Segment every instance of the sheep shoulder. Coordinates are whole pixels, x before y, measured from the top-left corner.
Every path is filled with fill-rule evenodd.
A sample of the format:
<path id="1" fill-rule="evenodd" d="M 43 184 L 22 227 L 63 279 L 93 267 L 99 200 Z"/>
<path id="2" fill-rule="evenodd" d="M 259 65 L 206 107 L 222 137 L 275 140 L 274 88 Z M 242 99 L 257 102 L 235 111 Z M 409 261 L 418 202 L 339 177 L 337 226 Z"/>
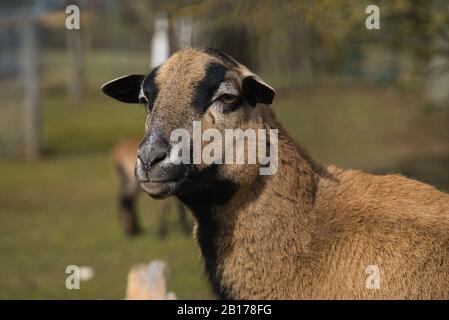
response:
<path id="1" fill-rule="evenodd" d="M 312 251 L 320 264 L 321 275 L 316 278 L 321 280 L 322 286 L 314 286 L 320 291 L 309 292 L 311 296 L 320 296 L 346 298 L 448 298 L 449 290 L 449 196 L 428 185 L 409 179 L 397 174 L 378 176 L 352 170 L 342 170 L 332 166 L 327 169 L 335 179 L 320 179 L 314 211 L 317 218 Z M 381 290 L 369 290 L 365 288 L 366 268 L 373 265 L 380 269 L 381 276 Z"/>
<path id="2" fill-rule="evenodd" d="M 449 195 L 429 185 L 410 179 L 398 174 L 380 175 L 373 175 L 355 170 L 342 170 L 330 165 L 328 169 L 334 179 L 320 179 L 317 196 L 320 200 L 317 205 L 330 208 L 325 211 L 332 212 L 334 219 L 344 219 L 352 217 L 362 222 L 378 225 L 382 223 L 401 222 L 417 226 L 428 226 L 449 231 Z"/>

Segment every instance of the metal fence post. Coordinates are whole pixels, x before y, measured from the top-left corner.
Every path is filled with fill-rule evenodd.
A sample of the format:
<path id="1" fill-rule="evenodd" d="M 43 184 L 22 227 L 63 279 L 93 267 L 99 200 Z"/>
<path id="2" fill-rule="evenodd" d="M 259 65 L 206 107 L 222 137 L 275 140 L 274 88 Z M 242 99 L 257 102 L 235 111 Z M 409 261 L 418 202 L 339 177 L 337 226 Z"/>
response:
<path id="1" fill-rule="evenodd" d="M 40 153 L 41 143 L 41 132 L 40 128 L 41 120 L 39 94 L 39 68 L 38 64 L 39 58 L 36 23 L 33 19 L 27 19 L 23 25 L 23 43 L 22 47 L 23 61 L 22 68 L 23 84 L 23 95 L 24 99 L 23 110 L 23 153 L 26 158 L 30 159 L 38 157 Z"/>

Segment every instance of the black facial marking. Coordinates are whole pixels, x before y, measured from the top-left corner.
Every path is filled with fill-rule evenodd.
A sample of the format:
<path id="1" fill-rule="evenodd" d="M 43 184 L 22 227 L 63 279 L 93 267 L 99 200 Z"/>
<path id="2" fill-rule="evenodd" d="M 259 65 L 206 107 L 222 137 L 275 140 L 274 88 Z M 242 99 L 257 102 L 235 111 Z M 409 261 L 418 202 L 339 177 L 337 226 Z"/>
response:
<path id="1" fill-rule="evenodd" d="M 192 100 L 192 104 L 195 109 L 200 113 L 204 113 L 210 104 L 213 95 L 225 78 L 227 70 L 225 66 L 219 63 L 212 63 L 208 65 L 204 78 L 195 86 Z"/>
<path id="2" fill-rule="evenodd" d="M 144 80 L 142 84 L 142 89 L 148 101 L 148 108 L 151 110 L 158 94 L 159 90 L 155 80 L 159 69 L 161 67 L 156 67 Z"/>
<path id="3" fill-rule="evenodd" d="M 207 48 L 203 50 L 205 51 L 204 52 L 213 57 L 217 58 L 221 61 L 229 68 L 237 68 L 238 66 L 237 62 L 227 54 L 219 50 L 212 48 Z"/>

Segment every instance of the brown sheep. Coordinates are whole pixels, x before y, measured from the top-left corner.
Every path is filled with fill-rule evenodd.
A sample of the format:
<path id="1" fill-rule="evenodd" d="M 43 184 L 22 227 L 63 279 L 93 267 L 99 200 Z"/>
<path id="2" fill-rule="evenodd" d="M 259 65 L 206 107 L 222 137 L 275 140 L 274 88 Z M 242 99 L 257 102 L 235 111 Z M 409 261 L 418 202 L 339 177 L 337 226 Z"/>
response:
<path id="1" fill-rule="evenodd" d="M 141 192 L 141 188 L 138 181 L 135 176 L 135 166 L 137 158 L 137 152 L 140 143 L 140 139 L 134 138 L 123 140 L 118 142 L 111 150 L 111 159 L 119 179 L 119 201 L 120 221 L 126 234 L 133 235 L 140 233 L 141 229 L 135 207 L 138 196 Z M 161 200 L 158 207 L 157 227 L 157 235 L 161 240 L 166 236 L 168 231 L 167 218 L 173 204 L 176 204 L 177 212 L 179 216 L 179 220 L 182 230 L 186 234 L 190 234 L 191 227 L 187 219 L 186 210 L 181 202 L 173 198 Z"/>
<path id="2" fill-rule="evenodd" d="M 220 298 L 241 299 L 445 299 L 449 298 L 449 196 L 428 185 L 397 175 L 376 176 L 358 171 L 339 169 L 333 166 L 324 168 L 314 162 L 293 140 L 276 119 L 271 107 L 275 92 L 256 75 L 227 55 L 215 50 L 188 49 L 175 54 L 147 76 L 133 75 L 116 79 L 102 87 L 105 93 L 123 102 L 145 104 L 148 110 L 145 136 L 140 148 L 136 172 L 143 189 L 154 198 L 163 198 L 174 194 L 192 210 L 196 219 L 196 235 L 205 263 L 205 268 L 214 291 Z M 215 128 L 222 132 L 227 128 L 278 129 L 278 171 L 272 175 L 259 175 L 260 164 L 174 164 L 169 156 L 173 145 L 169 135 L 174 129 L 184 128 L 191 133 L 193 121 L 200 121 L 202 129 Z M 371 275 L 364 273 L 374 267 L 380 272 L 379 287 L 366 286 Z"/>

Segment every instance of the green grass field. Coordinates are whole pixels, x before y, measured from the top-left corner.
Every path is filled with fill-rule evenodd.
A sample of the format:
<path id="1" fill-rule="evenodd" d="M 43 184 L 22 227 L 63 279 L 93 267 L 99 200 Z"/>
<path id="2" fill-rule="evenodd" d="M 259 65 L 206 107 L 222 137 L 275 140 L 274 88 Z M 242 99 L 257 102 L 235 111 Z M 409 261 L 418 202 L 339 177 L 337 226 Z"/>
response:
<path id="1" fill-rule="evenodd" d="M 142 135 L 144 112 L 142 107 L 119 104 L 102 95 L 97 89 L 101 83 L 109 79 L 115 71 L 106 71 L 108 64 L 98 64 L 103 71 L 94 77 L 95 68 L 89 67 L 89 86 L 83 106 L 77 108 L 70 105 L 56 76 L 51 76 L 43 88 L 43 130 L 45 152 L 42 158 L 33 162 L 4 158 L 0 162 L 0 298 L 91 299 L 120 299 L 124 297 L 127 273 L 134 264 L 161 258 L 167 262 L 170 270 L 170 287 L 179 297 L 196 299 L 213 298 L 202 271 L 199 251 L 193 239 L 182 235 L 174 214 L 170 215 L 170 232 L 166 240 L 160 241 L 154 236 L 156 202 L 143 194 L 139 202 L 140 217 L 146 232 L 141 237 L 129 238 L 124 235 L 118 223 L 116 191 L 117 183 L 108 159 L 108 151 L 115 142 L 123 138 Z M 428 112 L 420 106 L 418 95 L 353 84 L 338 85 L 328 84 L 312 87 L 285 86 L 279 89 L 274 108 L 285 125 L 315 159 L 325 163 L 377 172 L 399 172 L 436 185 L 440 189 L 449 191 L 449 143 L 448 116 L 437 112 Z M 92 280 L 81 283 L 81 289 L 69 291 L 65 287 L 65 267 L 71 264 L 92 266 L 96 273 Z M 143 64 L 140 60 L 130 66 L 129 74 Z"/>
<path id="2" fill-rule="evenodd" d="M 56 97 L 45 105 L 45 137 L 46 153 L 41 160 L 29 163 L 11 159 L 0 161 L 0 254 L 2 262 L 0 266 L 0 298 L 124 298 L 127 273 L 132 265 L 158 258 L 164 259 L 170 267 L 172 289 L 182 298 L 210 298 L 208 287 L 202 276 L 199 253 L 191 237 L 184 236 L 178 231 L 175 217 L 171 216 L 173 231 L 163 243 L 153 233 L 155 202 L 142 194 L 139 207 L 141 220 L 146 229 L 142 236 L 134 238 L 125 238 L 118 224 L 116 190 L 117 184 L 112 167 L 108 161 L 108 148 L 117 140 L 125 136 L 139 135 L 144 111 L 137 107 L 127 110 L 115 105 L 109 106 L 107 101 L 98 95 L 78 111 L 66 106 Z M 92 281 L 81 283 L 81 290 L 65 290 L 65 267 L 70 264 L 93 266 L 96 273 Z"/>

